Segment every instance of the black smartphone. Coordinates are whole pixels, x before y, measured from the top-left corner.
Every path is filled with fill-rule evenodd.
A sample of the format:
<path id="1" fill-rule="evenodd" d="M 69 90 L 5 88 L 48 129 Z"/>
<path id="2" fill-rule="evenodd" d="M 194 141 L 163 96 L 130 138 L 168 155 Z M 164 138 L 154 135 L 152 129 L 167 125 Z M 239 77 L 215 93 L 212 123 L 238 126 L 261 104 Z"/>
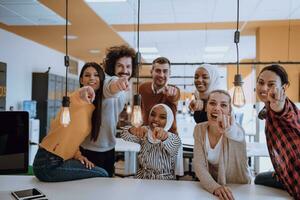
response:
<path id="1" fill-rule="evenodd" d="M 45 196 L 42 192 L 35 188 L 31 188 L 33 189 L 29 189 L 16 191 L 11 192 L 12 195 L 18 200 L 31 200 L 43 197 L 45 197 Z"/>

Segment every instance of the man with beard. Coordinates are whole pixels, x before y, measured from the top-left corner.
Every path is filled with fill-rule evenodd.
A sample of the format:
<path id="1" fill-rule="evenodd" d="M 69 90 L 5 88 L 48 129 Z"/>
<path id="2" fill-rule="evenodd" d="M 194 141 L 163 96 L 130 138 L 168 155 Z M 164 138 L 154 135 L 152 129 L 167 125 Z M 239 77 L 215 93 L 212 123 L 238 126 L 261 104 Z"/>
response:
<path id="1" fill-rule="evenodd" d="M 116 135 L 116 128 L 119 115 L 123 109 L 127 99 L 127 92 L 129 89 L 129 80 L 134 72 L 134 67 L 135 50 L 125 45 L 114 46 L 107 49 L 104 65 L 106 74 L 105 82 L 103 90 L 104 97 L 116 97 L 114 98 L 104 98 L 102 102 L 102 109 L 101 113 L 102 117 L 99 135 L 96 141 L 93 141 L 90 136 L 81 144 L 81 153 L 97 166 L 104 168 L 108 172 L 109 176 L 113 176 L 114 171 Z"/>
<path id="2" fill-rule="evenodd" d="M 139 87 L 139 91 L 141 95 L 142 99 L 142 110 L 144 125 L 148 125 L 148 119 L 149 113 L 152 107 L 157 104 L 165 104 L 170 107 L 174 115 L 174 121 L 171 128 L 168 130 L 171 132 L 177 134 L 176 119 L 177 105 L 180 98 L 180 90 L 176 86 L 168 84 L 168 80 L 170 76 L 170 62 L 167 58 L 163 57 L 157 57 L 152 63 L 151 76 L 152 74 L 152 82 L 148 82 L 144 83 Z"/>

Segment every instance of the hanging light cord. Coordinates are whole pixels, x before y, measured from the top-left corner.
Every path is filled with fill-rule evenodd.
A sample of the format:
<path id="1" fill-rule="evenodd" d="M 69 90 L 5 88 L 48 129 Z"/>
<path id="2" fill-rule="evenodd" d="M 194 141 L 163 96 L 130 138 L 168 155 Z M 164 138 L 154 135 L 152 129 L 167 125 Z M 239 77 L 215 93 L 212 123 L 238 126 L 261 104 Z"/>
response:
<path id="1" fill-rule="evenodd" d="M 239 26 L 239 0 L 237 0 L 237 20 L 236 29 L 234 37 L 234 41 L 236 45 L 237 59 L 237 74 L 239 74 L 239 45 L 238 45 L 240 37 Z"/>
<path id="2" fill-rule="evenodd" d="M 140 0 L 138 0 L 138 14 L 137 29 L 137 59 L 136 57 L 137 61 L 136 65 L 137 69 L 137 93 L 139 93 L 139 67 L 141 59 L 140 54 L 139 38 L 140 28 Z"/>
<path id="3" fill-rule="evenodd" d="M 66 71 L 66 75 L 65 79 L 66 77 L 65 92 L 65 96 L 67 96 L 68 86 L 68 71 L 69 63 L 68 48 L 68 0 L 66 0 L 66 17 L 65 32 L 65 41 L 66 39 L 65 46 L 66 44 L 65 49 L 65 63 Z"/>

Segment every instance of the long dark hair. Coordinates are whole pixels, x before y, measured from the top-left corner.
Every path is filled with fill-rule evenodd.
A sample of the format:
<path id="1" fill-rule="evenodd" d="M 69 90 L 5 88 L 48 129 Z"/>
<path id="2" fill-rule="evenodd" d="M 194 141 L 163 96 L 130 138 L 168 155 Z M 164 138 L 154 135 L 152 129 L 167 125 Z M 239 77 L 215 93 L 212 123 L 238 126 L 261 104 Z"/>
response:
<path id="1" fill-rule="evenodd" d="M 83 86 L 80 81 L 82 77 L 83 79 L 83 74 L 85 70 L 89 67 L 93 67 L 97 72 L 99 76 L 100 84 L 100 85 L 99 89 L 95 91 L 95 99 L 93 102 L 95 109 L 93 112 L 92 117 L 92 125 L 91 136 L 91 140 L 96 141 L 98 137 L 100 129 L 101 123 L 102 104 L 103 88 L 105 76 L 104 72 L 100 65 L 94 62 L 88 62 L 83 66 L 81 70 L 79 79 L 80 87 L 84 87 Z"/>
<path id="2" fill-rule="evenodd" d="M 277 64 L 272 64 L 274 65 L 270 65 L 263 68 L 260 72 L 258 76 L 259 77 L 262 72 L 266 71 L 270 71 L 274 72 L 277 76 L 279 76 L 281 80 L 281 84 L 283 85 L 287 85 L 291 84 L 289 82 L 288 75 L 286 71 L 282 66 Z"/>

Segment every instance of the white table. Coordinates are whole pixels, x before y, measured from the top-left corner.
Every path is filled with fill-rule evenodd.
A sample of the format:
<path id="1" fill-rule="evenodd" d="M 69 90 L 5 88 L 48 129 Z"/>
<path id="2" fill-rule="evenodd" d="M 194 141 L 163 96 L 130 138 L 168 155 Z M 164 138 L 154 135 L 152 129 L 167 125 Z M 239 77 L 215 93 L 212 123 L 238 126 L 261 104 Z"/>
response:
<path id="1" fill-rule="evenodd" d="M 133 175 L 136 173 L 137 165 L 137 161 L 136 156 L 137 158 L 137 152 L 141 151 L 140 150 L 140 145 L 136 143 L 126 141 L 120 138 L 116 138 L 116 142 L 115 151 L 118 152 L 124 152 L 124 157 L 125 155 L 124 162 L 125 162 L 124 167 L 124 175 Z"/>
<path id="2" fill-rule="evenodd" d="M 96 178 L 73 181 L 66 182 L 50 183 L 39 182 L 35 177 L 29 176 L 0 176 L 0 199 L 5 200 L 14 199 L 10 194 L 11 191 L 33 188 L 34 187 L 39 189 L 47 196 L 49 200 L 87 200 L 91 199 L 120 200 L 126 199 L 137 200 L 166 200 L 170 199 L 175 200 L 198 200 L 217 199 L 216 197 L 202 189 L 199 184 L 199 182 L 185 181 L 169 181 L 147 180 L 111 178 Z M 285 191 L 258 185 L 249 185 L 230 185 L 236 200 L 276 200 L 291 199 Z"/>

